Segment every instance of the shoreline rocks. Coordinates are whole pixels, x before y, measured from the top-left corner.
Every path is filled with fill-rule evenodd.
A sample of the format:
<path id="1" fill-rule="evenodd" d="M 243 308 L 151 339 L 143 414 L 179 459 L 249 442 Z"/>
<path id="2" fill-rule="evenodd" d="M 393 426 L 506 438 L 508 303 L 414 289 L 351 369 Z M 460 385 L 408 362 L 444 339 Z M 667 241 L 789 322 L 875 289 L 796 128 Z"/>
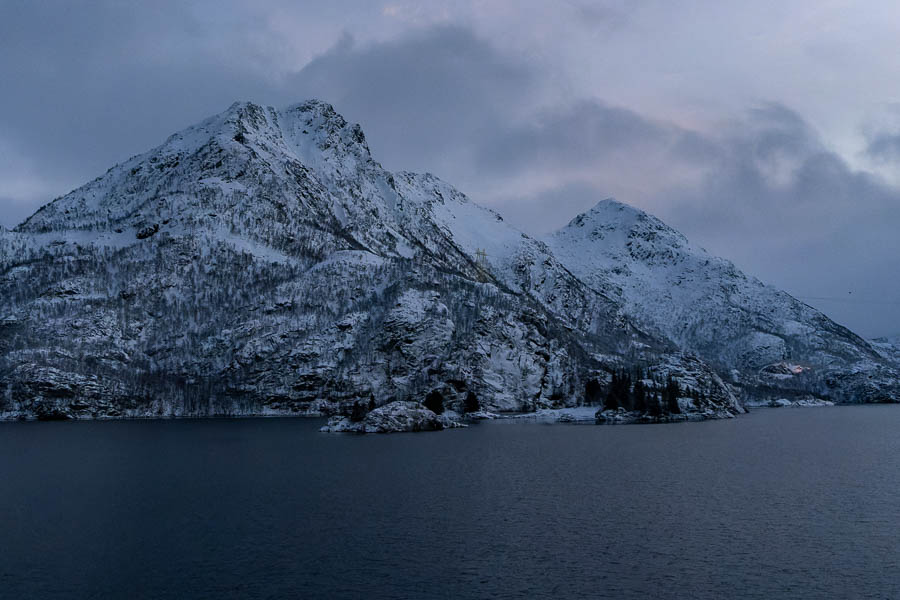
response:
<path id="1" fill-rule="evenodd" d="M 355 421 L 348 417 L 336 416 L 331 418 L 327 425 L 323 426 L 319 431 L 337 433 L 380 433 L 438 431 L 445 429 L 466 426 L 445 415 L 438 415 L 417 402 L 407 401 L 395 401 L 374 409 L 362 419 Z"/>

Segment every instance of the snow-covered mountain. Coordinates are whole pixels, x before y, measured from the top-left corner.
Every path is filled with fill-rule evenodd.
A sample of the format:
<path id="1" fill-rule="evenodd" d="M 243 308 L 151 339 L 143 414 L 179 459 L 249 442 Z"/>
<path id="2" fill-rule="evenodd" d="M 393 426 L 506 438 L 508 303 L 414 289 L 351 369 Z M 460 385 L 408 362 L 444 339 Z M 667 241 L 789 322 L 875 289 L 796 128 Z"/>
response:
<path id="1" fill-rule="evenodd" d="M 724 417 L 741 411 L 732 386 L 749 381 L 747 368 L 774 369 L 773 383 L 850 401 L 882 397 L 857 394 L 858 368 L 880 373 L 889 362 L 864 342 L 807 307 L 769 317 L 782 329 L 759 329 L 761 343 L 700 333 L 698 340 L 652 319 L 666 304 L 663 278 L 644 304 L 625 284 L 638 279 L 609 273 L 614 250 L 577 237 L 577 222 L 545 243 L 525 235 L 433 175 L 386 171 L 370 154 L 362 131 L 323 102 L 312 101 L 279 110 L 243 103 L 170 137 L 164 144 L 110 169 L 106 174 L 42 208 L 13 231 L 0 230 L 0 415 L 9 418 L 240 414 L 327 414 L 437 393 L 449 407 L 462 410 L 473 395 L 486 410 L 526 410 L 600 402 L 613 372 L 639 368 L 651 389 L 671 375 L 683 390 L 682 412 Z M 661 256 L 699 256 L 668 228 L 650 241 Z M 779 372 L 788 359 L 803 365 L 829 361 L 825 384 Z M 661 261 L 638 252 L 620 266 L 655 282 Z M 727 283 L 743 277 L 723 262 L 709 259 L 716 268 L 693 273 Z M 602 224 L 603 204 L 585 217 L 627 241 L 624 220 Z M 710 305 L 710 328 L 733 314 Z M 789 330 L 817 353 L 801 358 Z M 768 348 L 778 343 L 764 335 L 782 338 L 792 356 Z M 704 330 L 704 320 L 697 316 L 687 330 Z M 596 254 L 597 263 L 579 257 L 582 251 Z M 754 303 L 746 313 L 766 318 Z"/>
<path id="2" fill-rule="evenodd" d="M 680 347 L 700 355 L 749 396 L 816 395 L 843 402 L 877 401 L 897 398 L 896 376 L 889 356 L 881 355 L 866 341 L 795 298 L 739 271 L 731 262 L 712 256 L 658 219 L 638 209 L 607 198 L 546 239 L 555 256 L 581 280 L 620 301 L 625 312 L 642 330 L 667 338 Z"/>

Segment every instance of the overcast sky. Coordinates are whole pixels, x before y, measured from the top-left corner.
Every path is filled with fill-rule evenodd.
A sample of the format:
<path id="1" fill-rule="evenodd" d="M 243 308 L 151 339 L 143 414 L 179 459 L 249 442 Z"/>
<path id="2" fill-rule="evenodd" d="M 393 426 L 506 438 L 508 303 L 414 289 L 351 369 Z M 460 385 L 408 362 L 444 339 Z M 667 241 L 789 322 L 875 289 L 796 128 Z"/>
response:
<path id="1" fill-rule="evenodd" d="M 13 227 L 44 203 L 105 172 L 112 165 L 162 142 L 169 134 L 224 109 L 238 98 L 281 107 L 314 96 L 330 102 L 349 120 L 361 123 L 375 157 L 389 168 L 433 172 L 530 233 L 541 234 L 560 226 L 609 195 L 652 212 L 710 251 L 734 260 L 740 268 L 801 298 L 866 336 L 900 334 L 900 51 L 900 4 L 895 2 L 777 1 L 529 1 L 381 2 L 373 0 L 312 2 L 59 2 L 3 0 L 0 11 L 0 226 Z"/>

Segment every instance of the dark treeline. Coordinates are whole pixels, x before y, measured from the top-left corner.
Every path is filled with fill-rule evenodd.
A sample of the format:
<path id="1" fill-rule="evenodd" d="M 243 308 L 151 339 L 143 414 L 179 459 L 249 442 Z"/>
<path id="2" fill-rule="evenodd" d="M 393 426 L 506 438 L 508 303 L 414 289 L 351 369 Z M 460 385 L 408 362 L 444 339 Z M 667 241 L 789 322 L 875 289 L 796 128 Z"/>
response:
<path id="1" fill-rule="evenodd" d="M 665 379 L 658 375 L 644 371 L 640 366 L 632 370 L 622 369 L 613 372 L 607 388 L 603 406 L 605 410 L 616 410 L 620 408 L 630 412 L 638 412 L 654 416 L 660 416 L 664 414 L 678 414 L 682 412 L 678 402 L 680 397 L 690 397 L 699 409 L 706 399 L 702 391 L 691 388 L 682 389 L 670 373 Z M 596 399 L 598 383 L 590 381 L 585 392 L 589 400 Z"/>

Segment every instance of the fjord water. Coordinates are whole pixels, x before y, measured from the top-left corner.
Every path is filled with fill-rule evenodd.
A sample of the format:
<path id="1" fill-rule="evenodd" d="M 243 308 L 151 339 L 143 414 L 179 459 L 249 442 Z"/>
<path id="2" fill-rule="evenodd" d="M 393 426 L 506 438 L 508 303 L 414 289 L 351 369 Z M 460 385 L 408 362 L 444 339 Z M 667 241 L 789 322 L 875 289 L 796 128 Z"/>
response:
<path id="1" fill-rule="evenodd" d="M 492 597 L 553 598 L 772 598 L 884 598 L 900 596 L 900 406 L 860 406 L 810 409 L 766 409 L 733 420 L 665 425 L 597 426 L 495 422 L 440 433 L 355 436 L 318 433 L 319 420 L 279 419 L 91 422 L 0 423 L 0 598 L 488 598 Z"/>

